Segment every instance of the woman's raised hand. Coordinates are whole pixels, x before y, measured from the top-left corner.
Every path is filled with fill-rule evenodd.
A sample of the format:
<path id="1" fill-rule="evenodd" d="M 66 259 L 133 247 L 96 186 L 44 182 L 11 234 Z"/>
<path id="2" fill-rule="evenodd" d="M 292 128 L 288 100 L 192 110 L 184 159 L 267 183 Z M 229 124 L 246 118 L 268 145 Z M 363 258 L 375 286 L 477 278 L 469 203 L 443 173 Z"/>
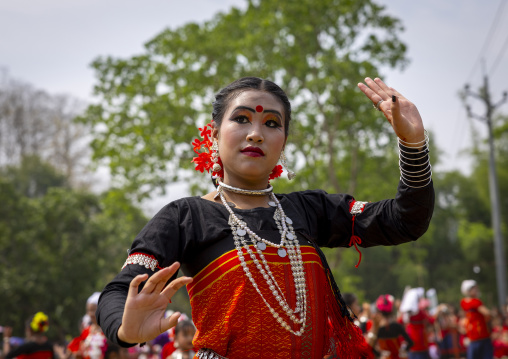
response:
<path id="1" fill-rule="evenodd" d="M 419 113 L 415 105 L 394 89 L 386 85 L 381 79 L 377 78 L 373 80 L 370 78 L 366 78 L 365 83 L 359 83 L 358 86 L 361 90 L 385 116 L 392 126 L 396 134 L 399 138 L 407 143 L 421 143 L 425 138 L 423 122 Z"/>
<path id="2" fill-rule="evenodd" d="M 181 314 L 177 312 L 172 315 L 168 318 L 164 317 L 167 306 L 171 299 L 178 289 L 192 282 L 192 278 L 188 277 L 180 277 L 174 280 L 164 287 L 167 282 L 176 272 L 181 264 L 176 262 L 168 267 L 160 270 L 148 279 L 142 290 L 138 292 L 139 285 L 148 278 L 148 274 L 138 275 L 131 281 L 123 315 L 122 322 L 117 335 L 120 340 L 127 343 L 140 343 L 148 341 L 154 338 L 177 324 L 178 319 Z"/>

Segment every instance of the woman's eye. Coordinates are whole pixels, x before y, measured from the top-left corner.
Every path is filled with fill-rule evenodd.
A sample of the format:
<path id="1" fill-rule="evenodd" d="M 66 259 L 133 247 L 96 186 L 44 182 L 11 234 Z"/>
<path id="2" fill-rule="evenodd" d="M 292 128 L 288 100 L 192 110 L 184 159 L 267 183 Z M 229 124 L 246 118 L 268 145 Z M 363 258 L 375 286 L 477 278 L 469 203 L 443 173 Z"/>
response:
<path id="1" fill-rule="evenodd" d="M 265 124 L 269 127 L 277 128 L 282 126 L 275 120 L 267 120 Z"/>
<path id="2" fill-rule="evenodd" d="M 238 116 L 233 119 L 233 120 L 239 123 L 249 123 L 249 121 L 248 117 L 244 116 Z"/>

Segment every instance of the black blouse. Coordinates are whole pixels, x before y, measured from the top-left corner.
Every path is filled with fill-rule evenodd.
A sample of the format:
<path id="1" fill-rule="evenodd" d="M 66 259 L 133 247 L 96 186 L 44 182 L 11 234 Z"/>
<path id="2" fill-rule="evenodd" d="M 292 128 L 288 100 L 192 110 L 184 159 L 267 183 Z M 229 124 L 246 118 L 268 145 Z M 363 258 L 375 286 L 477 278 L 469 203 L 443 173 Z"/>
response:
<path id="1" fill-rule="evenodd" d="M 183 274 L 193 276 L 218 257 L 234 248 L 231 230 L 228 224 L 229 213 L 222 204 L 206 200 L 200 197 L 188 197 L 171 202 L 160 210 L 149 222 L 136 237 L 129 253 L 144 253 L 155 257 L 160 267 L 166 267 L 176 261 L 181 262 Z M 396 198 L 366 204 L 363 212 L 355 217 L 354 234 L 362 239 L 361 247 L 367 247 L 378 245 L 394 245 L 415 240 L 425 233 L 430 223 L 434 205 L 434 192 L 432 183 L 422 188 L 409 188 L 400 181 Z M 352 231 L 352 216 L 350 206 L 353 197 L 342 194 L 328 194 L 321 190 L 310 190 L 277 195 L 287 216 L 292 219 L 294 228 L 301 243 L 305 243 L 309 237 L 321 247 L 348 247 Z M 145 273 L 151 275 L 155 272 L 138 264 L 125 266 L 119 274 L 103 290 L 96 313 L 98 321 L 107 337 L 114 342 L 126 346 L 118 340 L 116 334 L 121 322 L 126 298 L 130 281 L 137 275 Z M 242 217 L 251 229 L 267 240 L 279 242 L 280 235 L 273 219 L 274 208 L 232 209 Z"/>

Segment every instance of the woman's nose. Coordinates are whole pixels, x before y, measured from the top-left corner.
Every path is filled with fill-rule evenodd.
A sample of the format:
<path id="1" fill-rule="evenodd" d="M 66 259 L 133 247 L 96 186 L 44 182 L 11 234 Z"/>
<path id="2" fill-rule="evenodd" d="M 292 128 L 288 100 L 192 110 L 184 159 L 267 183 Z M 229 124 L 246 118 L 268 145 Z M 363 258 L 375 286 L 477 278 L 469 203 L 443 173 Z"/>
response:
<path id="1" fill-rule="evenodd" d="M 257 125 L 253 125 L 247 135 L 247 141 L 252 142 L 258 143 L 262 143 L 264 139 L 263 136 L 261 126 Z"/>

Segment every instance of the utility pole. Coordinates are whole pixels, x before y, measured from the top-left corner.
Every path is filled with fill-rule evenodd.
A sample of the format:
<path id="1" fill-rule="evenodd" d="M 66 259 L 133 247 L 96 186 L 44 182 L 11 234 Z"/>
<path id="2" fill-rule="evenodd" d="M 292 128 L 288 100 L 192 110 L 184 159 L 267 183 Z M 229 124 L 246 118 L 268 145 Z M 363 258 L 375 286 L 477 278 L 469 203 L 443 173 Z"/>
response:
<path id="1" fill-rule="evenodd" d="M 506 271 L 504 253 L 504 247 L 501 229 L 501 215 L 499 202 L 500 197 L 496 170 L 492 118 L 495 109 L 507 101 L 508 94 L 505 90 L 502 100 L 496 104 L 492 104 L 488 84 L 488 78 L 486 74 L 484 76 L 484 84 L 479 93 L 470 92 L 469 85 L 465 85 L 465 90 L 466 96 L 471 96 L 479 99 L 484 102 L 486 108 L 486 112 L 485 116 L 480 116 L 473 114 L 470 105 L 465 106 L 469 116 L 475 118 L 487 124 L 489 141 L 489 186 L 492 214 L 492 226 L 494 234 L 494 249 L 498 295 L 499 309 L 504 308 L 506 297 Z"/>

